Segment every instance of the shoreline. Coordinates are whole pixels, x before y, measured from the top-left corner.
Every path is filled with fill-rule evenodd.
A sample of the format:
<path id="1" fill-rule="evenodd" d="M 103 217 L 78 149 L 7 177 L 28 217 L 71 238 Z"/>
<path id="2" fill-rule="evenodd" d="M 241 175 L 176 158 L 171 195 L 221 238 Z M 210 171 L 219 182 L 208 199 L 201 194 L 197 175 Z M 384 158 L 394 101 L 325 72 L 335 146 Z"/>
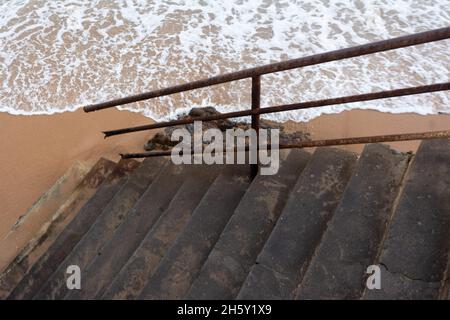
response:
<path id="1" fill-rule="evenodd" d="M 80 109 L 73 112 L 60 113 L 52 115 L 40 115 L 28 116 L 0 113 L 0 147 L 2 151 L 0 155 L 0 201 L 1 211 L 0 238 L 5 235 L 20 216 L 77 161 L 93 165 L 101 156 L 117 162 L 120 152 L 139 152 L 143 150 L 143 145 L 156 131 L 146 131 L 104 139 L 101 131 L 106 130 L 155 122 L 137 113 L 112 109 L 86 114 Z M 335 114 L 322 115 L 306 123 L 298 123 L 291 121 L 284 123 L 286 131 L 304 131 L 310 133 L 312 139 L 328 139 L 371 135 L 418 132 L 450 129 L 450 115 L 390 114 L 372 110 L 356 109 Z M 387 143 L 394 148 L 404 152 L 416 150 L 420 142 L 415 141 Z M 361 152 L 363 145 L 351 145 L 342 147 L 355 152 Z"/>

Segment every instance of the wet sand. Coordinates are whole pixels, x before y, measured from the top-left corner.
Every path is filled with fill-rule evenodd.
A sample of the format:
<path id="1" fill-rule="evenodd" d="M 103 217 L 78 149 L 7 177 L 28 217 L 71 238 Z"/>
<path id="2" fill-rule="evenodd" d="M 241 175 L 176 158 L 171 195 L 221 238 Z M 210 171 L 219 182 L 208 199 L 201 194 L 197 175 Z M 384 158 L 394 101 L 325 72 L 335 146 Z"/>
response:
<path id="1" fill-rule="evenodd" d="M 305 123 L 287 122 L 284 127 L 289 131 L 302 130 L 311 134 L 311 138 L 315 140 L 378 135 L 398 134 L 405 133 L 416 133 L 429 131 L 450 130 L 450 115 L 446 114 L 430 115 L 425 116 L 412 113 L 393 114 L 370 110 L 366 110 L 354 109 L 356 110 L 344 111 L 337 114 L 323 115 Z M 404 141 L 387 143 L 396 149 L 403 152 L 416 151 L 421 141 Z M 349 145 L 341 147 L 356 152 L 361 152 L 364 146 L 362 145 Z"/>
<path id="2" fill-rule="evenodd" d="M 102 130 L 138 125 L 153 122 L 139 114 L 111 109 L 95 113 L 86 114 L 81 111 L 45 116 L 14 116 L 0 112 L 0 162 L 0 238 L 9 230 L 15 222 L 38 198 L 44 192 L 77 161 L 93 163 L 101 156 L 118 161 L 120 152 L 129 152 L 142 151 L 143 144 L 153 133 L 147 131 L 103 139 Z M 433 130 L 450 129 L 450 115 L 421 116 L 416 114 L 393 114 L 362 110 L 352 110 L 337 114 L 321 116 L 307 123 L 286 122 L 286 130 L 303 130 L 311 133 L 313 139 L 335 138 L 357 136 L 414 132 Z M 420 142 L 392 142 L 394 147 L 401 151 L 414 151 Z M 360 151 L 362 146 L 346 146 L 346 148 L 355 151 Z"/>
<path id="3" fill-rule="evenodd" d="M 120 158 L 119 153 L 129 151 L 141 151 L 145 140 L 152 133 L 146 132 L 112 138 L 105 140 L 101 131 L 146 122 L 153 122 L 136 113 L 112 109 L 101 112 L 86 114 L 81 110 L 46 116 L 15 116 L 0 112 L 0 178 L 0 239 L 5 235 L 19 217 L 49 188 L 77 161 L 92 163 L 96 162 L 101 156 L 116 161 Z"/>

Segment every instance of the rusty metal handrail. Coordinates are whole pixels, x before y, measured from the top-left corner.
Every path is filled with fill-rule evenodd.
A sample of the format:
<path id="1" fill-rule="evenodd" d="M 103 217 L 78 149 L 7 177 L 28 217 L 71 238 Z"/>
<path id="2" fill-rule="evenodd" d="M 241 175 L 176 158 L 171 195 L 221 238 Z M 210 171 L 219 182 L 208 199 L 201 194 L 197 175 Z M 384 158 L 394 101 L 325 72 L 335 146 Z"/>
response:
<path id="1" fill-rule="evenodd" d="M 154 98 L 248 78 L 252 78 L 252 102 L 250 110 L 233 112 L 210 116 L 177 120 L 109 131 L 104 132 L 105 138 L 110 136 L 177 125 L 189 124 L 195 121 L 209 121 L 246 116 L 251 116 L 252 129 L 259 130 L 259 119 L 261 114 L 320 107 L 339 104 L 359 102 L 380 99 L 449 90 L 450 82 L 442 83 L 363 94 L 320 100 L 260 108 L 261 86 L 261 75 L 272 73 L 339 60 L 432 42 L 450 38 L 450 27 L 446 27 L 429 31 L 376 42 L 285 61 L 216 76 L 209 78 L 113 100 L 97 104 L 89 105 L 84 107 L 84 112 L 90 112 Z M 450 131 L 437 131 L 439 132 L 417 133 L 364 137 L 310 141 L 289 145 L 280 146 L 280 149 L 287 148 L 298 148 L 322 146 L 367 143 L 390 141 L 399 141 L 423 139 L 434 139 L 438 137 L 450 137 Z M 164 156 L 165 152 L 121 155 L 125 157 Z M 251 174 L 254 178 L 258 171 L 258 164 L 251 166 Z"/>
<path id="2" fill-rule="evenodd" d="M 415 133 L 396 134 L 360 137 L 350 138 L 328 139 L 308 141 L 305 141 L 293 144 L 280 144 L 277 149 L 307 148 L 342 145 L 361 144 L 383 142 L 393 142 L 415 140 L 440 139 L 445 138 L 450 138 L 450 130 L 441 130 L 443 131 L 438 131 Z M 121 154 L 122 159 L 166 156 L 170 156 L 172 153 L 171 149 L 168 151 L 154 151 L 139 153 L 135 153 Z M 234 148 L 233 152 L 248 151 L 249 147 L 247 146 L 241 150 L 242 149 Z M 224 148 L 223 152 L 217 152 L 226 154 L 226 148 Z M 267 144 L 266 148 L 270 150 L 271 146 Z M 191 155 L 199 154 L 192 151 Z"/>
<path id="3" fill-rule="evenodd" d="M 417 45 L 446 39 L 450 38 L 450 27 L 446 27 L 433 30 L 371 43 L 309 56 L 256 67 L 216 76 L 183 84 L 117 99 L 97 104 L 89 105 L 84 107 L 84 112 L 90 112 L 159 97 L 206 87 L 243 79 L 257 77 L 266 74 L 289 70 L 349 58 Z"/>
<path id="4" fill-rule="evenodd" d="M 346 103 L 351 103 L 367 101 L 388 98 L 442 91 L 450 90 L 450 82 L 436 84 L 385 91 L 340 97 L 328 99 L 311 101 L 291 104 L 260 108 L 254 108 L 247 110 L 233 112 L 201 117 L 176 120 L 120 129 L 107 131 L 103 131 L 106 137 L 140 131 L 162 128 L 172 126 L 189 124 L 195 121 L 210 121 L 247 116 L 252 116 L 271 113 L 321 107 Z"/>

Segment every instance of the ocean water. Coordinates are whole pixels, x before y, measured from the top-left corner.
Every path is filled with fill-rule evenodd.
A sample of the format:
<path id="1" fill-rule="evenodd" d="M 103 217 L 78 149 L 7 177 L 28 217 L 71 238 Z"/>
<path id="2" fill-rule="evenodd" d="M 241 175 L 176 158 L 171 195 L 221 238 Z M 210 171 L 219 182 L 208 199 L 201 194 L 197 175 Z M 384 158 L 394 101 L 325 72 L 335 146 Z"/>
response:
<path id="1" fill-rule="evenodd" d="M 182 83 L 236 70 L 437 28 L 450 26 L 450 0 L 234 0 L 223 1 L 195 0 L 0 0 L 0 111 L 16 114 L 47 114 L 76 110 L 84 105 Z M 262 107 L 367 92 L 450 81 L 450 40 L 439 42 L 268 75 L 262 77 Z M 124 106 L 123 108 L 141 113 L 157 120 L 172 118 L 179 113 L 198 106 L 213 106 L 222 111 L 242 110 L 250 107 L 250 80 L 235 82 Z M 307 121 L 323 113 L 334 113 L 353 108 L 373 109 L 393 113 L 412 112 L 421 114 L 450 113 L 450 92 L 437 93 L 267 115 L 264 117 L 276 120 Z"/>

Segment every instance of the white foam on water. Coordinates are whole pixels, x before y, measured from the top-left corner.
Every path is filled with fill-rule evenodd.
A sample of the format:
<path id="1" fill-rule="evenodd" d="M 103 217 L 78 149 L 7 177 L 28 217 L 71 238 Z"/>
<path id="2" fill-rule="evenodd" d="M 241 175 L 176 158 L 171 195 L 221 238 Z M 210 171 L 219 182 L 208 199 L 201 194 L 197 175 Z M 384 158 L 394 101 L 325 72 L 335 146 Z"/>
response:
<path id="1" fill-rule="evenodd" d="M 0 0 L 0 111 L 16 114 L 49 114 L 75 110 L 84 105 L 174 85 L 240 69 L 309 55 L 450 25 L 450 0 L 313 0 L 309 1 L 241 0 L 224 1 L 100 0 Z M 262 76 L 262 106 L 267 106 L 449 81 L 450 75 L 450 41 L 439 42 Z M 230 83 L 125 106 L 121 108 L 141 113 L 156 120 L 167 120 L 193 107 L 214 106 L 223 112 L 250 108 L 250 80 Z M 371 109 L 394 113 L 412 112 L 421 114 L 450 113 L 450 93 L 437 93 L 265 115 L 268 119 L 306 121 L 325 113 L 335 113 L 354 108 Z"/>

